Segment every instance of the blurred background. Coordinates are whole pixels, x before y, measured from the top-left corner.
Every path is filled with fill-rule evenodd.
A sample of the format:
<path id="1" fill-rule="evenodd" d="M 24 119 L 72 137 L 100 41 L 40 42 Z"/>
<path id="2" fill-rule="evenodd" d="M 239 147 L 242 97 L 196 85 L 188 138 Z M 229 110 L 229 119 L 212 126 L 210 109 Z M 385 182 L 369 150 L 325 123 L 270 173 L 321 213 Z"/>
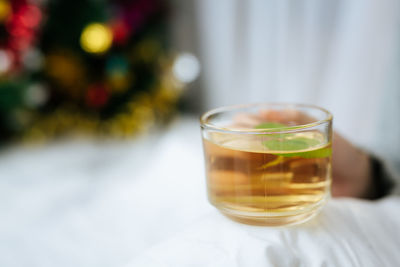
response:
<path id="1" fill-rule="evenodd" d="M 223 105 L 256 102 L 298 102 L 320 105 L 334 114 L 334 128 L 357 145 L 399 167 L 400 131 L 400 2 L 395 0 L 316 1 L 204 0 L 116 0 L 112 1 L 98 0 L 65 1 L 61 0 L 0 0 L 0 200 L 0 266 L 124 266 L 131 258 L 169 236 L 210 210 L 205 197 L 203 162 L 197 117 L 205 110 Z"/>
<path id="2" fill-rule="evenodd" d="M 71 133 L 111 137 L 130 137 L 151 127 L 157 122 L 165 122 L 177 108 L 181 91 L 185 83 L 194 80 L 199 72 L 199 64 L 197 58 L 190 54 L 180 53 L 171 44 L 169 23 L 173 11 L 168 3 L 161 1 L 83 1 L 78 4 L 65 1 L 1 1 L 0 11 L 1 15 L 1 89 L 1 140 L 7 142 L 15 137 L 24 140 L 43 141 Z"/>

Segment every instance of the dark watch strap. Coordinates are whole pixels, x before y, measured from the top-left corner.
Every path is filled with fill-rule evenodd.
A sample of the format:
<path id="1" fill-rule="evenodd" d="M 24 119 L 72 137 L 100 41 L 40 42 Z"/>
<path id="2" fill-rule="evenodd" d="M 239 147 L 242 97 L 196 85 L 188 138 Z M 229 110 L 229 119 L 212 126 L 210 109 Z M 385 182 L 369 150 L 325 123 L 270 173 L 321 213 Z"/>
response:
<path id="1" fill-rule="evenodd" d="M 373 199 L 378 199 L 383 197 L 389 194 L 393 188 L 394 187 L 394 183 L 390 176 L 386 170 L 381 160 L 376 157 L 372 155 L 370 157 L 370 162 L 372 178 L 372 193 L 370 198 Z"/>

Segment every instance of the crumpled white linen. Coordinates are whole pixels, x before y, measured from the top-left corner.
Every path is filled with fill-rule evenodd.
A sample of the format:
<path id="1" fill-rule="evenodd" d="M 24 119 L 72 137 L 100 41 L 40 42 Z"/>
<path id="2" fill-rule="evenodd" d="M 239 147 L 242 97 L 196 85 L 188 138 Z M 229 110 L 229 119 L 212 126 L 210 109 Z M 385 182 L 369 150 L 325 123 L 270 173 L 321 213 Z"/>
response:
<path id="1" fill-rule="evenodd" d="M 378 202 L 365 202 L 351 199 L 331 200 L 318 217 L 310 222 L 301 226 L 286 228 L 253 227 L 232 222 L 221 215 L 207 202 L 206 195 L 202 149 L 198 121 L 192 118 L 181 118 L 162 134 L 155 134 L 128 142 L 116 142 L 70 141 L 46 145 L 41 148 L 15 148 L 0 152 L 0 267 L 18 267 L 123 266 L 236 266 L 273 266 L 396 266 L 400 261 L 400 233 L 399 198 L 392 197 Z"/>
<path id="2" fill-rule="evenodd" d="M 129 266 L 200 266 L 204 267 L 243 266 L 272 266 L 276 267 L 307 266 L 318 266 L 322 267 L 335 266 L 397 266 L 400 262 L 400 215 L 399 211 L 400 203 L 400 197 L 392 197 L 376 202 L 370 202 L 351 199 L 332 199 L 317 217 L 306 223 L 298 226 L 274 228 L 244 225 L 233 222 L 214 211 L 206 215 L 174 237 L 150 249 L 146 253 L 132 261 Z"/>

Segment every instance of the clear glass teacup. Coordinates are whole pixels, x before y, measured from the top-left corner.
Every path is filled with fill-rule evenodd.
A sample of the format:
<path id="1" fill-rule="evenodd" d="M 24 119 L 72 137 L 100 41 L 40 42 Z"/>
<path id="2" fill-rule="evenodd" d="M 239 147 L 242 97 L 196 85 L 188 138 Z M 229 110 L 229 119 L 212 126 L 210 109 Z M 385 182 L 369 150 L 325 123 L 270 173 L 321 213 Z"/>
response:
<path id="1" fill-rule="evenodd" d="M 230 218 L 243 223 L 260 225 L 275 226 L 289 225 L 304 222 L 316 214 L 330 196 L 331 174 L 331 165 L 332 115 L 326 110 L 312 105 L 277 103 L 253 104 L 223 107 L 206 112 L 201 118 L 201 125 L 205 159 L 208 195 L 210 203 Z"/>

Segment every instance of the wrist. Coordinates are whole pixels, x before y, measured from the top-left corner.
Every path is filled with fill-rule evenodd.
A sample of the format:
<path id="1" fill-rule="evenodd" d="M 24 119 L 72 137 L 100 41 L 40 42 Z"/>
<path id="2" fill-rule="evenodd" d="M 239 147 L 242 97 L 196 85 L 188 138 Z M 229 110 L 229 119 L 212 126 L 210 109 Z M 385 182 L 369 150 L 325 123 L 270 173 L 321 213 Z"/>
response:
<path id="1" fill-rule="evenodd" d="M 381 198 L 389 194 L 393 186 L 393 182 L 387 174 L 381 160 L 376 157 L 372 155 L 369 155 L 369 173 L 371 181 L 367 193 L 366 198 L 372 200 Z"/>

